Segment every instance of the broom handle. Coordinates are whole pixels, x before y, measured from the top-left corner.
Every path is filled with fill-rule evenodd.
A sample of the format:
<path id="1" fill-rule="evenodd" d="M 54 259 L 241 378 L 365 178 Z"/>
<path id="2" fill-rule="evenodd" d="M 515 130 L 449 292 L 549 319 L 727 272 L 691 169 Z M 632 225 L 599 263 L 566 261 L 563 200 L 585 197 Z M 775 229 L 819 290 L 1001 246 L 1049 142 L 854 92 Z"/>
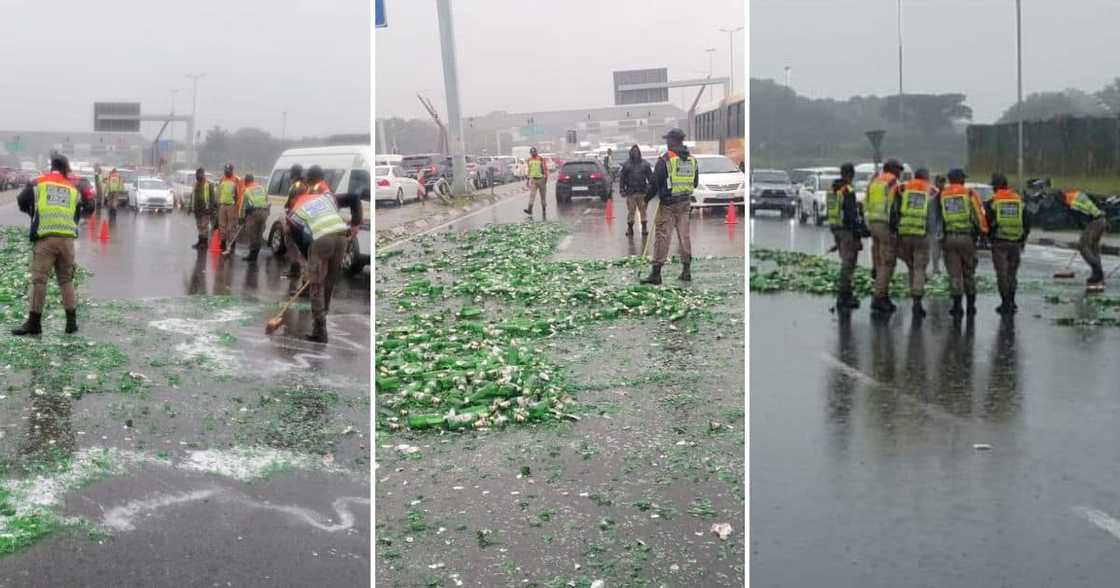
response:
<path id="1" fill-rule="evenodd" d="M 310 284 L 310 282 L 305 282 L 273 318 L 274 319 L 281 317 L 295 300 L 302 294 L 303 290 L 307 288 Z"/>

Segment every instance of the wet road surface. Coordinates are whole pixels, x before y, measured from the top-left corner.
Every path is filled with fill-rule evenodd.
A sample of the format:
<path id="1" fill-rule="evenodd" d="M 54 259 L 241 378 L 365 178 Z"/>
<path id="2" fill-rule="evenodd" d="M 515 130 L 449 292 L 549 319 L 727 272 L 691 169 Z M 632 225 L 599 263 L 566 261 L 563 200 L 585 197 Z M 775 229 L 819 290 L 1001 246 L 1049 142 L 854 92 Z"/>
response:
<path id="1" fill-rule="evenodd" d="M 93 345 L 115 344 L 127 358 L 119 369 L 89 366 L 93 389 L 85 394 L 85 372 L 67 376 L 62 385 L 36 371 L 8 370 L 0 404 L 0 458 L 31 455 L 68 456 L 57 471 L 53 465 L 16 479 L 19 512 L 37 502 L 50 512 L 46 520 L 79 521 L 78 528 L 63 527 L 11 556 L 0 553 L 0 586 L 116 585 L 121 586 L 167 586 L 196 585 L 368 585 L 370 560 L 368 402 L 370 357 L 369 272 L 339 280 L 329 318 L 331 342 L 323 346 L 302 340 L 312 321 L 306 300 L 293 305 L 279 333 L 265 337 L 263 325 L 287 298 L 286 266 L 264 249 L 255 268 L 242 260 L 244 245 L 231 257 L 189 249 L 196 236 L 192 217 L 184 213 L 142 214 L 121 209 L 112 221 L 104 212 L 97 224 L 109 223 L 110 241 L 91 239 L 91 219 L 83 219 L 76 261 L 93 273 L 79 286 L 81 335 Z M 0 224 L 26 226 L 27 218 L 12 204 L 0 207 Z M 43 346 L 63 340 L 44 324 Z M 48 299 L 48 312 L 60 313 L 57 299 Z"/>
<path id="2" fill-rule="evenodd" d="M 1047 283 L 1046 292 L 1019 296 L 1020 312 L 1011 320 L 1002 320 L 991 310 L 999 303 L 995 295 L 981 295 L 977 318 L 956 323 L 947 315 L 949 300 L 927 300 L 930 317 L 914 323 L 907 303 L 887 322 L 872 322 L 866 304 L 845 320 L 832 313 L 830 298 L 788 293 L 751 295 L 751 580 L 764 586 L 1113 586 L 1120 568 L 1120 500 L 1116 425 L 1120 410 L 1114 358 L 1120 329 L 1062 327 L 1053 323 L 1056 316 L 1103 316 L 1111 313 L 1086 303 L 1080 287 L 1088 269 L 1077 259 L 1078 279 L 1059 284 L 1048 278 L 1069 260 L 1069 251 L 1027 246 L 1021 278 Z M 752 246 L 823 252 L 832 242 L 828 231 L 759 216 L 752 223 Z M 992 274 L 990 257 L 982 255 L 979 272 Z M 1061 296 L 1062 304 L 1047 303 L 1043 296 Z"/>
<path id="3" fill-rule="evenodd" d="M 652 319 L 626 319 L 530 342 L 545 351 L 573 383 L 580 408 L 580 421 L 517 425 L 489 431 L 445 434 L 377 431 L 377 561 L 379 585 L 408 586 L 427 583 L 458 586 L 589 585 L 598 578 L 611 585 L 668 585 L 741 586 L 744 580 L 743 461 L 744 426 L 743 287 L 744 223 L 728 228 L 720 211 L 693 215 L 691 230 L 694 256 L 693 282 L 685 288 L 721 293 L 709 319 L 675 325 Z M 553 260 L 614 259 L 639 253 L 641 237 L 625 238 L 625 205 L 615 197 L 613 220 L 607 221 L 603 202 L 583 200 L 558 208 L 549 194 L 548 219 L 567 228 Z M 424 257 L 406 242 L 403 256 L 377 262 L 377 296 L 379 329 L 403 319 L 394 293 L 415 276 L 398 270 Z M 539 203 L 532 222 L 522 213 L 527 198 L 516 197 L 438 230 L 436 234 L 477 229 L 493 224 L 541 222 Z M 637 282 L 636 268 L 624 268 L 609 278 Z M 675 261 L 665 268 L 665 287 L 677 287 Z M 731 525 L 730 535 L 722 541 L 710 529 L 717 522 Z M 521 309 L 512 303 L 500 303 L 500 312 L 516 313 Z M 461 302 L 454 297 L 437 305 L 454 308 Z"/>

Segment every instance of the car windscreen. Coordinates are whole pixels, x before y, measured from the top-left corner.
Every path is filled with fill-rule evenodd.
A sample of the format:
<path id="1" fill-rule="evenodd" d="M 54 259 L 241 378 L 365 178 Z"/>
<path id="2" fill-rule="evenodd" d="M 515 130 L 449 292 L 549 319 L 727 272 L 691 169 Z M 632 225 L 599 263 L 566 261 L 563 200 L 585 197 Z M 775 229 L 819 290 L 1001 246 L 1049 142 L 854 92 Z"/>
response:
<path id="1" fill-rule="evenodd" d="M 574 163 L 567 163 L 562 167 L 562 171 L 567 174 L 585 173 L 590 174 L 599 171 L 599 167 L 597 164 L 590 162 L 576 162 Z"/>
<path id="2" fill-rule="evenodd" d="M 376 166 L 375 169 L 375 175 L 379 177 L 388 176 L 390 172 L 391 166 Z"/>
<path id="3" fill-rule="evenodd" d="M 702 158 L 697 158 L 698 166 L 699 173 L 734 173 L 739 171 L 737 166 L 731 159 L 724 157 L 706 157 Z"/>
<path id="4" fill-rule="evenodd" d="M 371 185 L 370 176 L 368 170 L 362 169 L 352 169 L 348 189 L 348 191 L 353 194 L 362 194 L 362 193 L 370 190 Z"/>
<path id="5" fill-rule="evenodd" d="M 789 178 L 787 174 L 783 172 L 753 172 L 751 179 L 752 183 L 760 183 L 785 184 L 789 183 Z"/>
<path id="6" fill-rule="evenodd" d="M 167 185 L 163 182 L 158 180 L 141 180 L 139 183 L 139 189 L 144 190 L 165 190 L 169 189 Z"/>

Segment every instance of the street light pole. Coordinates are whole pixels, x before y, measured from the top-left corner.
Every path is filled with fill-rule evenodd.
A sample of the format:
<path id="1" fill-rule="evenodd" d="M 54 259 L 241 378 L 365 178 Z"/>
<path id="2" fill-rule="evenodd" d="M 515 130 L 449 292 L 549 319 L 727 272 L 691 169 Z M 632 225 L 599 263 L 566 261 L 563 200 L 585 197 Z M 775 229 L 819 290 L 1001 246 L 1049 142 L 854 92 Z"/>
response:
<path id="1" fill-rule="evenodd" d="M 705 50 L 709 57 L 708 79 L 711 79 L 713 72 L 713 57 L 715 50 L 714 48 L 709 48 Z M 709 92 L 709 100 L 713 100 L 713 90 L 711 86 L 708 86 Z"/>
<path id="2" fill-rule="evenodd" d="M 462 128 L 454 33 L 450 0 L 436 0 L 440 34 L 446 98 L 448 110 L 449 146 L 453 169 L 452 188 L 454 194 L 463 194 L 467 193 L 465 150 Z"/>
<path id="3" fill-rule="evenodd" d="M 190 156 L 189 158 L 191 166 L 197 166 L 197 134 L 195 129 L 196 121 L 197 95 L 198 81 L 207 74 L 201 73 L 199 74 L 188 74 L 187 77 L 191 79 L 193 83 L 192 92 L 192 109 L 191 118 L 188 123 L 189 145 Z"/>
<path id="4" fill-rule="evenodd" d="M 903 98 L 904 94 L 903 83 L 903 55 L 902 22 L 901 16 L 902 6 L 902 0 L 897 0 L 897 25 L 898 47 L 898 73 L 899 89 L 898 96 L 900 151 L 902 143 L 901 139 L 904 133 L 904 117 Z"/>
<path id="5" fill-rule="evenodd" d="M 169 92 L 171 96 L 171 108 L 170 112 L 173 117 L 175 114 L 175 97 L 178 92 L 182 90 L 179 89 L 170 89 Z M 172 158 L 174 161 L 174 148 L 175 130 L 175 126 L 173 122 L 170 125 L 170 136 L 172 143 L 173 147 Z"/>
<path id="6" fill-rule="evenodd" d="M 1017 42 L 1017 110 L 1018 114 L 1017 129 L 1018 134 L 1017 155 L 1017 172 L 1020 185 L 1022 188 L 1024 180 L 1024 133 L 1023 120 L 1024 114 L 1023 110 L 1022 87 L 1022 30 L 1021 7 L 1021 0 L 1016 0 Z"/>
<path id="7" fill-rule="evenodd" d="M 282 113 L 282 125 L 281 144 L 286 140 L 286 127 L 287 121 L 288 111 L 285 107 L 285 109 Z"/>
<path id="8" fill-rule="evenodd" d="M 729 70 L 730 78 L 730 93 L 734 93 L 734 85 L 735 81 L 734 70 L 734 44 L 733 40 L 735 31 L 736 32 L 743 30 L 743 25 L 733 29 L 718 28 L 721 32 L 725 32 L 729 34 L 729 52 L 730 72 Z"/>

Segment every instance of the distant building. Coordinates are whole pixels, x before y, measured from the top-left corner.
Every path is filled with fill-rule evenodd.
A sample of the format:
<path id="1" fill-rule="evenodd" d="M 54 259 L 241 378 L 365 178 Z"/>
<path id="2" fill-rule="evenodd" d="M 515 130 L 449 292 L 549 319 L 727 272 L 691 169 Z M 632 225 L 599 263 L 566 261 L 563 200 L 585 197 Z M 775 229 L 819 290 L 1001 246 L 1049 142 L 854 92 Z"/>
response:
<path id="1" fill-rule="evenodd" d="M 0 159 L 7 161 L 32 160 L 39 166 L 45 166 L 48 155 L 52 150 L 56 150 L 75 160 L 112 165 L 135 165 L 143 162 L 145 148 L 150 151 L 151 141 L 139 134 L 129 133 L 67 132 L 17 131 L 0 131 Z"/>
<path id="2" fill-rule="evenodd" d="M 483 116 L 465 117 L 463 121 L 464 135 L 468 153 L 509 154 L 512 146 L 535 145 L 542 152 L 566 152 L 578 149 L 579 145 L 568 145 L 568 131 L 575 131 L 578 144 L 628 143 L 658 144 L 666 131 L 674 127 L 687 128 L 687 113 L 673 104 L 647 104 L 588 109 L 519 113 L 493 112 Z"/>

